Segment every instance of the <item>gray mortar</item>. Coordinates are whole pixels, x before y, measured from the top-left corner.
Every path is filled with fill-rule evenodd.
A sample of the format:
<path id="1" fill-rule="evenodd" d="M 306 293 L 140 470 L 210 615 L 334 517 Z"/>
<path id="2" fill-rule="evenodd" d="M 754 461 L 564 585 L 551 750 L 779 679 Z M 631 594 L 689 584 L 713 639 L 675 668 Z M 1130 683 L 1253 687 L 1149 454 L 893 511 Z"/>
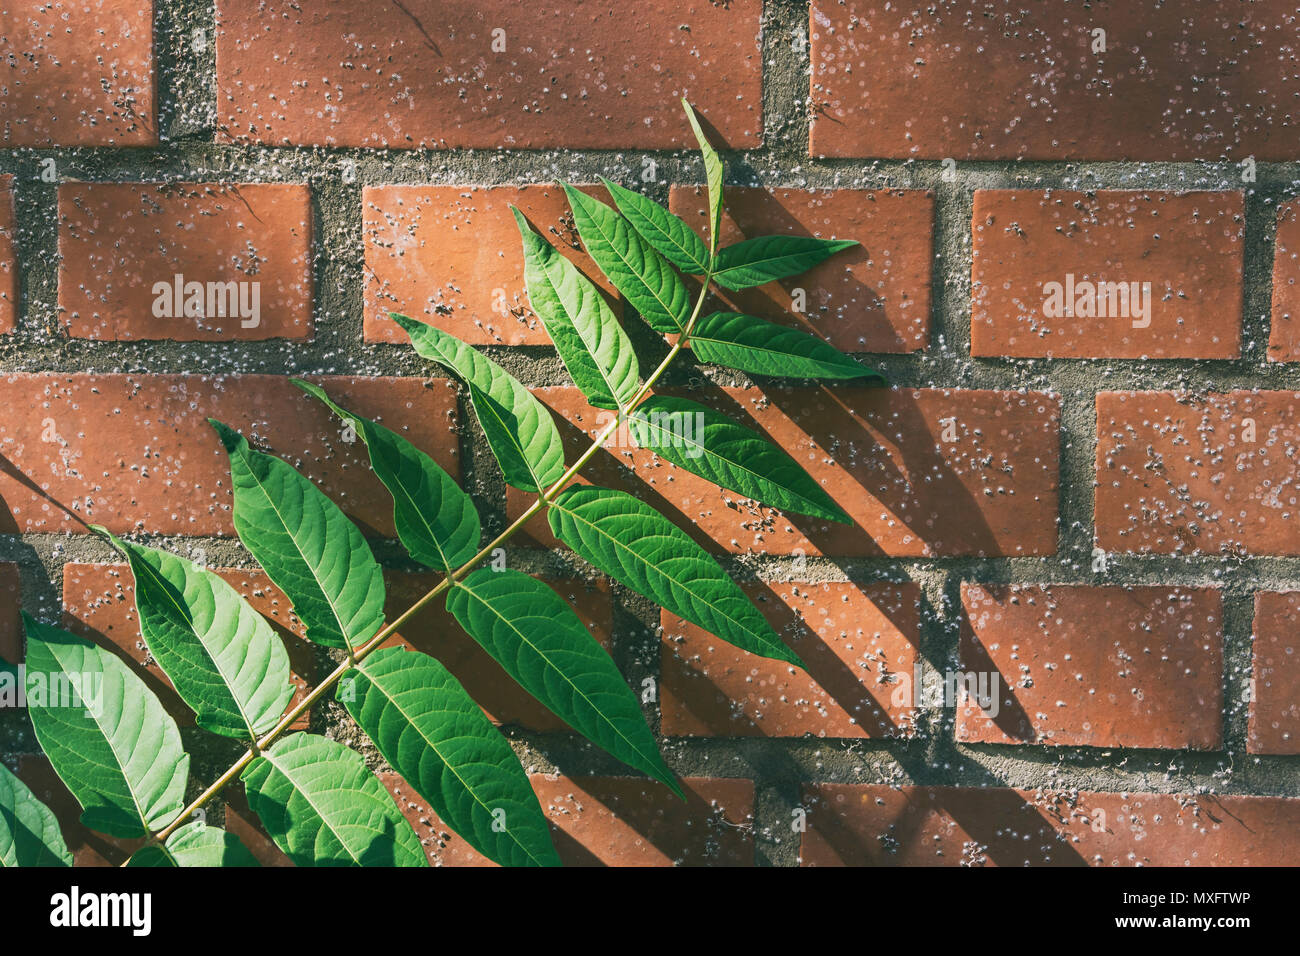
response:
<path id="1" fill-rule="evenodd" d="M 914 739 L 900 740 L 670 738 L 663 743 L 667 760 L 678 774 L 754 779 L 756 791 L 754 830 L 759 864 L 794 865 L 799 843 L 789 824 L 805 782 L 1016 786 L 1055 793 L 1085 790 L 1300 796 L 1300 757 L 1247 755 L 1244 689 L 1249 679 L 1254 592 L 1300 588 L 1300 558 L 1111 555 L 1106 574 L 1091 572 L 1096 393 L 1128 389 L 1211 391 L 1255 388 L 1300 390 L 1300 364 L 1271 364 L 1266 360 L 1276 209 L 1300 191 L 1300 162 L 1258 163 L 1256 183 L 1242 184 L 1236 163 L 958 162 L 956 182 L 942 182 L 940 161 L 823 160 L 808 157 L 809 54 L 791 47 L 796 32 L 807 38 L 807 2 L 766 0 L 763 31 L 765 147 L 724 154 L 729 185 L 929 189 L 936 196 L 931 345 L 917 354 L 861 356 L 899 386 L 1047 390 L 1062 396 L 1060 549 L 1052 558 L 809 558 L 796 579 L 790 557 L 747 555 L 724 560 L 738 577 L 774 581 L 918 581 L 922 590 L 922 655 L 929 678 L 956 664 L 961 581 L 1217 586 L 1225 595 L 1225 750 L 1216 752 L 955 744 L 950 712 L 924 710 Z M 228 372 L 441 375 L 406 347 L 362 342 L 362 188 L 387 183 L 486 184 L 634 179 L 646 156 L 657 160 L 660 179 L 654 198 L 664 201 L 669 183 L 701 183 L 698 155 L 687 151 L 585 150 L 370 150 L 215 145 L 214 11 L 210 1 L 155 0 L 160 142 L 156 149 L 24 149 L 0 151 L 0 171 L 15 174 L 21 302 L 18 331 L 0 339 L 0 372 Z M 1232 361 L 1053 360 L 988 359 L 970 357 L 971 213 L 974 190 L 989 188 L 1232 189 L 1247 193 L 1243 357 Z M 40 160 L 54 158 L 60 180 L 281 182 L 310 183 L 314 218 L 315 336 L 311 342 L 195 343 L 69 341 L 57 327 L 57 185 L 40 182 Z M 61 614 L 61 567 L 66 561 L 118 561 L 110 547 L 85 535 L 0 535 L 0 560 L 20 564 L 25 609 L 55 623 Z M 616 658 L 633 686 L 658 673 L 659 610 L 641 597 L 615 585 Z M 506 730 L 529 771 L 624 775 L 627 768 L 574 735 Z M 462 396 L 460 460 L 488 531 L 503 528 L 503 483 Z M 529 386 L 570 383 L 552 349 L 490 347 L 485 351 Z M 252 567 L 250 555 L 232 539 L 152 536 L 140 540 L 185 554 L 200 546 L 212 565 Z M 196 731 L 185 732 L 194 760 L 191 796 L 234 760 L 230 742 Z M 508 547 L 508 562 L 521 570 L 591 574 L 574 556 Z M 377 766 L 381 762 L 338 705 L 316 707 L 313 729 L 357 744 Z M 5 758 L 38 751 L 24 718 L 0 714 Z M 752 384 L 744 375 L 681 364 L 664 381 L 684 385 L 700 374 L 721 385 Z M 642 356 L 663 355 L 663 345 L 634 319 L 627 324 Z M 387 567 L 413 569 L 399 546 L 380 542 L 376 553 Z M 207 49 L 195 54 L 189 42 L 194 28 L 207 29 Z M 345 185 L 339 172 L 349 160 L 356 165 L 356 182 Z M 657 707 L 646 714 L 658 730 Z"/>

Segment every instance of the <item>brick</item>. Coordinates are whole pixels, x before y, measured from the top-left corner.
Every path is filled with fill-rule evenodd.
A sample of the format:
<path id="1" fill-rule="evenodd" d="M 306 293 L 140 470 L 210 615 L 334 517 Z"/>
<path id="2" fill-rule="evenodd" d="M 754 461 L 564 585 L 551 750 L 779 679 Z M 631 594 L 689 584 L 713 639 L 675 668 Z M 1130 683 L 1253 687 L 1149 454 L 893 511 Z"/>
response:
<path id="1" fill-rule="evenodd" d="M 1250 753 L 1284 754 L 1300 754 L 1300 656 L 1297 652 L 1296 621 L 1300 619 L 1300 591 L 1262 592 L 1256 595 L 1253 635 L 1252 697 L 1249 710 L 1247 748 Z"/>
<path id="2" fill-rule="evenodd" d="M 135 606 L 134 580 L 127 564 L 64 564 L 63 581 L 63 627 L 117 653 L 150 688 L 181 727 L 195 726 L 194 713 L 179 697 L 171 682 L 151 656 L 142 638 Z M 213 569 L 239 592 L 257 612 L 265 617 L 284 643 L 290 659 L 291 679 L 297 690 L 288 707 L 299 704 L 319 679 L 316 647 L 305 639 L 300 622 L 292 615 L 290 603 L 262 572 L 233 569 Z M 311 713 L 305 713 L 291 727 L 302 731 L 309 727 Z M 176 552 L 197 561 L 199 555 Z"/>
<path id="3" fill-rule="evenodd" d="M 455 675 L 469 694 L 495 722 L 535 731 L 574 733 L 569 727 L 517 684 L 491 656 L 461 628 L 440 599 L 418 612 L 396 635 L 398 642 L 435 657 Z M 600 580 L 590 583 L 572 579 L 545 581 L 566 599 L 595 639 L 609 651 L 613 643 L 613 611 L 607 582 Z M 387 577 L 388 591 L 386 606 L 389 621 L 393 620 L 441 580 L 441 575 L 389 573 Z"/>
<path id="4" fill-rule="evenodd" d="M 1031 791 L 996 787 L 974 788 L 829 784 L 805 785 L 807 828 L 800 843 L 803 866 L 1287 866 L 1300 848 L 1300 799 L 1233 795 Z"/>
<path id="5" fill-rule="evenodd" d="M 789 234 L 859 240 L 861 247 L 846 250 L 799 276 L 747 290 L 722 293 L 716 308 L 756 315 L 817 333 L 845 352 L 901 353 L 923 350 L 929 342 L 934 195 L 926 191 L 845 189 L 823 190 L 729 188 L 720 241 L 724 246 L 753 236 Z M 697 228 L 703 236 L 707 231 L 707 196 L 701 187 L 672 187 L 669 208 Z M 806 300 L 803 313 L 793 313 L 794 289 L 803 289 Z"/>
<path id="6" fill-rule="evenodd" d="M 23 658 L 23 636 L 20 613 L 21 607 L 21 583 L 18 565 L 7 562 L 0 562 L 0 660 L 10 663 L 16 663 Z"/>
<path id="7" fill-rule="evenodd" d="M 808 665 L 807 672 L 741 651 L 664 610 L 661 664 L 662 732 L 669 736 L 881 738 L 912 736 L 917 712 L 908 689 L 919 660 L 919 586 L 915 584 L 783 583 L 751 586 L 746 589 L 778 633 Z"/>
<path id="8" fill-rule="evenodd" d="M 1300 445 L 1300 393 L 1276 391 L 1237 392 L 1198 396 L 1169 392 L 1104 392 L 1097 395 L 1096 504 L 1096 544 L 1106 551 L 1175 554 L 1231 552 L 1256 555 L 1300 555 L 1300 510 L 1297 499 L 1297 449 Z"/>
<path id="9" fill-rule="evenodd" d="M 861 0 L 814 0 L 810 12 L 812 125 L 810 147 L 814 156 L 990 160 L 998 159 L 1179 161 L 1254 158 L 1272 161 L 1291 160 L 1300 116 L 1300 75 L 1278 65 L 1290 62 L 1296 32 L 1295 5 L 1287 0 L 1266 0 L 1246 6 L 1197 6 L 1194 16 L 1184 4 L 1124 5 L 1103 2 L 1083 10 L 1066 0 L 1031 5 L 995 0 L 918 7 Z M 1091 52 L 1096 27 L 1106 29 L 1106 52 Z"/>
<path id="10" fill-rule="evenodd" d="M 90 830 L 80 823 L 82 808 L 45 757 L 28 755 L 19 757 L 15 773 L 55 815 L 66 844 L 73 857 L 74 867 L 98 867 L 119 866 L 144 844 L 144 838 L 129 839 L 112 837 Z"/>
<path id="11" fill-rule="evenodd" d="M 310 337 L 312 331 L 311 212 L 308 186 L 287 184 L 195 184 L 69 183 L 59 186 L 59 306 L 65 326 L 72 337 L 111 340 L 159 339 L 205 341 Z M 240 298 L 226 300 L 232 290 Z"/>
<path id="12" fill-rule="evenodd" d="M 692 534 L 702 545 L 718 552 L 860 556 L 1045 555 L 1055 553 L 1059 443 L 1059 399 L 1053 394 L 940 389 L 818 388 L 709 388 L 683 393 L 765 434 L 799 461 L 855 521 L 849 526 L 760 507 L 661 460 L 619 435 L 617 446 L 595 455 L 582 474 L 592 483 L 620 488 L 643 498 Z M 594 433 L 609 423 L 609 414 L 590 408 L 575 388 L 553 387 L 534 391 L 558 415 L 569 461 L 586 449 Z M 534 542 L 551 548 L 557 545 L 541 515 L 524 529 Z M 506 508 L 511 517 L 521 514 L 533 497 L 509 488 Z"/>
<path id="13" fill-rule="evenodd" d="M 1198 192 L 1098 191 L 1094 193 L 1059 191 L 978 190 L 973 201 L 972 354 L 990 356 L 1084 358 L 1237 358 L 1240 354 L 1243 289 L 1244 202 L 1240 192 Z"/>
<path id="14" fill-rule="evenodd" d="M 245 432 L 253 444 L 286 458 L 323 488 L 367 534 L 393 537 L 391 498 L 370 471 L 363 442 L 347 442 L 342 425 L 323 405 L 293 388 L 285 377 L 260 375 L 229 376 L 86 374 L 13 374 L 0 378 L 0 407 L 15 411 L 0 420 L 0 533 L 85 531 L 82 520 L 101 524 L 118 533 L 145 530 L 161 534 L 233 535 L 228 458 L 206 420 L 211 416 Z M 385 424 L 431 455 L 453 475 L 459 474 L 454 391 L 445 379 L 315 377 L 344 407 Z"/>
<path id="15" fill-rule="evenodd" d="M 555 185 L 473 187 L 469 186 L 368 186 L 363 192 L 366 287 L 364 332 L 367 342 L 408 342 L 408 336 L 387 316 L 392 310 L 428 322 L 474 345 L 551 345 L 551 341 L 526 297 L 521 239 L 510 206 L 517 206 L 538 230 L 605 292 L 618 315 L 617 293 L 580 246 L 563 189 Z M 583 190 L 607 203 L 612 201 L 604 187 L 584 186 Z"/>
<path id="16" fill-rule="evenodd" d="M 19 276 L 15 242 L 17 231 L 15 217 L 13 184 L 14 178 L 12 174 L 0 175 L 0 335 L 10 332 L 16 327 L 18 315 L 19 289 Z"/>
<path id="17" fill-rule="evenodd" d="M 217 109 L 222 139 L 266 144 L 410 148 L 606 148 L 659 149 L 695 145 L 677 100 L 688 93 L 731 148 L 758 147 L 762 132 L 760 0 L 637 5 L 588 2 L 531 8 L 506 0 L 484 0 L 470 9 L 436 0 L 410 0 L 396 7 L 354 1 L 307 9 L 288 0 L 219 0 L 217 7 Z"/>
<path id="18" fill-rule="evenodd" d="M 0 9 L 0 85 L 6 92 L 0 103 L 0 147 L 101 146 L 149 146 L 157 143 L 153 49 L 153 4 L 147 0 L 13 0 Z"/>
<path id="19" fill-rule="evenodd" d="M 603 777 L 570 778 L 535 775 L 529 777 L 550 823 L 554 845 L 565 866 L 753 866 L 754 858 L 752 823 L 755 790 L 751 780 L 686 777 L 680 780 L 688 798 L 683 802 L 662 785 L 643 778 Z M 401 777 L 390 772 L 380 775 L 426 847 L 432 864 L 443 866 L 494 866 L 450 831 Z"/>
<path id="20" fill-rule="evenodd" d="M 1222 748 L 1223 607 L 1218 590 L 1169 587 L 1030 585 L 986 585 L 962 583 L 961 671 L 988 677 L 978 692 L 989 694 L 999 705 L 986 707 L 967 693 L 949 704 L 956 707 L 956 738 L 963 743 L 1028 743 L 1064 746 L 1126 747 L 1213 750 Z"/>
<path id="21" fill-rule="evenodd" d="M 1267 354 L 1270 361 L 1285 362 L 1300 362 L 1300 199 L 1294 199 L 1280 207 L 1278 212 L 1272 287 L 1271 328 Z"/>

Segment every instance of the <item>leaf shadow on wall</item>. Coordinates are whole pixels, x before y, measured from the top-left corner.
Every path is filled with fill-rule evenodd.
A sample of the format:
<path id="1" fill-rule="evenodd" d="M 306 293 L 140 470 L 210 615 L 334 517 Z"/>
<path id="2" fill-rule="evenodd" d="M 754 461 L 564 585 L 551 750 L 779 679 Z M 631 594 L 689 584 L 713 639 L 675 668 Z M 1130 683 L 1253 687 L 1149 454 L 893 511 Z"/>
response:
<path id="1" fill-rule="evenodd" d="M 769 583 L 757 582 L 744 588 L 776 632 L 796 651 L 807 666 L 806 677 L 797 674 L 786 678 L 780 664 L 771 673 L 783 675 L 782 686 L 764 686 L 758 681 L 746 684 L 751 693 L 775 699 L 755 705 L 775 715 L 791 706 L 788 699 L 806 702 L 807 709 L 817 710 L 816 693 L 819 688 L 862 731 L 852 738 L 907 738 L 914 730 L 910 706 L 891 713 L 869 689 L 867 682 L 875 679 L 875 672 L 867 666 L 856 672 Z M 678 656 L 675 643 L 664 639 L 661 657 L 661 684 L 673 687 L 674 705 L 689 712 L 698 732 L 710 736 L 767 736 L 764 726 L 736 706 L 735 689 L 722 690 L 699 665 Z M 913 653 L 919 658 L 917 611 L 885 599 L 872 602 L 895 631 L 906 639 Z M 717 647 L 712 657 L 701 666 L 725 668 L 729 662 L 744 670 L 749 655 L 743 651 Z M 866 653 L 872 639 L 862 634 L 849 640 L 859 655 Z M 878 684 L 883 699 L 890 700 L 899 684 L 893 682 Z M 818 685 L 814 688 L 800 686 L 807 679 Z"/>

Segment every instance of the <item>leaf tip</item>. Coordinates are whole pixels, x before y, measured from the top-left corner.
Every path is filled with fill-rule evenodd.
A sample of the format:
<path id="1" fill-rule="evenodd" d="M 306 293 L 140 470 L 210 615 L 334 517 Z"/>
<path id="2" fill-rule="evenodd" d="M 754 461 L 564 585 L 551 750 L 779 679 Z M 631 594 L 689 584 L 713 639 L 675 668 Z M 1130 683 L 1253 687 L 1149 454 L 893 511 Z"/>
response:
<path id="1" fill-rule="evenodd" d="M 239 432 L 215 418 L 209 417 L 207 420 L 217 434 L 227 452 L 235 452 L 245 440 Z"/>

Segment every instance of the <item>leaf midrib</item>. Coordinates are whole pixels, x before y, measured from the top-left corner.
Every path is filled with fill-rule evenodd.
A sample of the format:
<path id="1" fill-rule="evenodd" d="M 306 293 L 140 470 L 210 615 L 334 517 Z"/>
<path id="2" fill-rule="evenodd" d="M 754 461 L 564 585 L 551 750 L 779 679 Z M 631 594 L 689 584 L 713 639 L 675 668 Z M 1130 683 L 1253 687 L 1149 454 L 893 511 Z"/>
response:
<path id="1" fill-rule="evenodd" d="M 618 384 L 614 382 L 597 355 L 600 343 L 598 334 L 596 343 L 590 342 L 575 318 L 575 314 L 566 304 L 557 284 L 551 274 L 552 270 L 543 257 L 543 253 L 536 254 L 546 285 L 563 311 L 571 327 L 586 348 L 597 374 L 605 386 L 611 400 L 620 408 L 625 407 L 625 401 L 620 397 Z M 561 272 L 565 267 L 556 261 L 553 268 Z M 617 334 L 615 334 L 615 353 L 622 351 L 618 347 Z M 563 259 L 558 252 L 554 252 L 556 257 Z M 594 307 L 599 310 L 600 302 Z M 555 250 L 547 243 L 548 248 Z M 599 328 L 592 330 L 598 333 Z"/>
<path id="2" fill-rule="evenodd" d="M 666 435 L 680 444 L 701 449 L 702 454 L 716 459 L 750 476 L 756 483 L 776 487 L 808 505 L 823 506 L 805 495 L 758 472 L 736 460 L 726 457 L 715 450 L 693 439 L 674 434 L 637 415 L 645 406 L 643 405 L 633 412 L 634 418 L 662 435 Z M 765 445 L 769 453 L 783 454 L 777 447 L 756 434 L 748 434 L 734 440 L 752 441 Z M 744 428 L 734 423 L 717 421 L 712 424 L 715 429 L 727 427 Z M 787 456 L 787 462 L 798 469 L 798 463 Z M 739 494 L 738 489 L 731 489 Z"/>
<path id="3" fill-rule="evenodd" d="M 616 538 L 603 531 L 598 525 L 582 517 L 572 510 L 556 502 L 552 502 L 552 506 L 569 515 L 576 521 L 589 527 L 603 538 L 613 543 L 616 547 L 629 554 L 640 564 L 682 588 L 723 618 L 734 624 L 746 633 L 750 634 L 760 643 L 771 647 L 771 642 L 735 618 L 723 611 L 715 604 L 691 588 L 689 582 L 683 582 L 667 573 L 657 566 L 651 564 Z"/>
<path id="4" fill-rule="evenodd" d="M 367 676 L 372 686 L 376 688 L 415 730 L 459 782 L 476 803 L 491 816 L 491 809 L 479 796 L 476 789 L 470 786 L 457 767 L 448 760 L 440 749 L 425 733 L 423 729 L 387 688 L 383 686 L 376 674 L 366 669 L 364 660 L 357 665 L 357 669 Z M 507 825 L 505 832 L 509 838 L 532 859 L 540 865 L 544 865 L 544 861 L 538 857 L 512 833 Z"/>
<path id="5" fill-rule="evenodd" d="M 249 474 L 285 530 L 295 550 L 309 571 L 336 622 L 339 626 L 339 633 L 348 648 L 355 646 L 334 602 L 328 593 L 315 568 L 298 543 L 297 537 L 289 527 L 285 518 L 252 467 L 246 443 L 240 453 Z M 305 630 L 310 631 L 310 626 L 303 620 Z M 304 503 L 310 495 L 304 494 Z"/>
<path id="6" fill-rule="evenodd" d="M 671 308 L 637 271 L 630 261 L 616 248 L 611 238 L 605 231 L 599 217 L 587 211 L 586 218 L 590 221 L 605 245 L 649 294 L 679 331 L 685 327 Z M 644 250 L 647 259 L 659 254 L 647 245 Z M 629 246 L 641 239 L 632 240 L 629 233 Z M 609 210 L 615 217 L 618 215 Z"/>
<path id="7" fill-rule="evenodd" d="M 519 637 L 522 643 L 533 649 L 549 668 L 561 677 L 591 708 L 606 725 L 636 753 L 652 765 L 656 762 L 633 741 L 624 734 L 602 711 L 567 675 L 561 668 L 551 662 L 550 657 L 541 650 L 526 634 L 507 619 L 490 603 L 481 598 L 467 583 L 457 581 L 456 585 L 466 591 Z"/>
<path id="8" fill-rule="evenodd" d="M 146 567 L 150 576 L 168 586 L 161 588 L 176 609 L 180 611 L 188 626 L 190 631 L 197 639 L 201 649 L 221 678 L 229 695 L 248 731 L 250 740 L 256 740 L 256 731 L 250 718 L 242 703 L 233 690 L 233 681 L 207 646 L 203 636 L 199 634 L 195 628 L 188 607 L 175 601 L 170 593 L 170 583 L 148 562 L 138 558 L 134 559 Z"/>

